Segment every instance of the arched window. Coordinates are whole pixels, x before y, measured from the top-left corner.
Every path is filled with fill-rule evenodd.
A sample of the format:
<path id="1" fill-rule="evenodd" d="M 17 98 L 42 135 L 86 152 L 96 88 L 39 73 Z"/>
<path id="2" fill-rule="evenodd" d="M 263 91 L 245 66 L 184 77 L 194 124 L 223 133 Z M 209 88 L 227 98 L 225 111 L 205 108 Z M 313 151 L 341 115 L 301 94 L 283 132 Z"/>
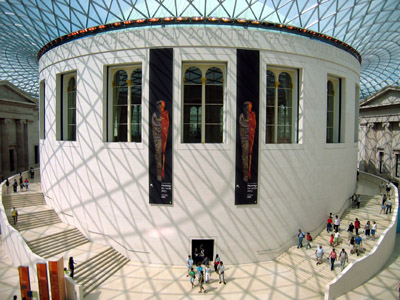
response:
<path id="1" fill-rule="evenodd" d="M 77 126 L 76 121 L 76 109 L 77 87 L 76 72 L 71 72 L 63 74 L 58 74 L 57 77 L 56 110 L 56 136 L 57 140 L 66 141 L 76 141 L 76 130 Z"/>
<path id="2" fill-rule="evenodd" d="M 182 143 L 223 143 L 223 118 L 224 86 L 224 71 L 225 69 L 223 65 L 218 66 L 202 65 L 195 66 L 191 65 L 186 65 L 184 69 L 183 106 L 183 128 Z"/>
<path id="3" fill-rule="evenodd" d="M 142 70 L 140 66 L 131 65 L 129 66 L 109 67 L 109 78 L 111 78 L 111 82 L 109 84 L 109 92 L 110 90 L 108 105 L 109 108 L 107 112 L 108 116 L 107 137 L 107 141 L 112 142 L 142 142 L 142 111 L 141 107 L 142 101 Z"/>
<path id="4" fill-rule="evenodd" d="M 327 106 L 326 110 L 327 114 L 326 125 L 326 143 L 340 143 L 342 139 L 341 116 L 342 105 L 341 92 L 341 78 L 329 77 L 327 83 Z"/>
<path id="5" fill-rule="evenodd" d="M 297 123 L 298 115 L 297 108 L 298 98 L 296 85 L 294 85 L 298 76 L 298 70 L 288 70 L 271 68 L 267 70 L 267 76 L 266 80 L 267 84 L 266 115 L 266 143 L 296 143 L 296 133 L 294 129 Z"/>

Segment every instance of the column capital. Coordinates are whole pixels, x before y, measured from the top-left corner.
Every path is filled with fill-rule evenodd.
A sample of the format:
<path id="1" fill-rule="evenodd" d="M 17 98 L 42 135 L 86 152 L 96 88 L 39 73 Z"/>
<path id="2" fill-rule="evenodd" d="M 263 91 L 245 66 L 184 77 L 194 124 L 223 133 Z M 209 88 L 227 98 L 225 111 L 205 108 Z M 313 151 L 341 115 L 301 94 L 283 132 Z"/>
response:
<path id="1" fill-rule="evenodd" d="M 17 120 L 16 121 L 17 125 L 25 125 L 27 121 L 28 120 L 23 119 L 19 119 Z"/>
<path id="2" fill-rule="evenodd" d="M 375 124 L 376 123 L 367 123 L 366 126 L 367 124 L 367 128 L 370 128 L 368 129 L 373 128 L 374 128 Z"/>
<path id="3" fill-rule="evenodd" d="M 5 119 L 7 118 L 3 119 L 0 119 L 0 124 L 9 125 L 11 124 L 11 119 Z"/>
<path id="4" fill-rule="evenodd" d="M 382 125 L 383 128 L 389 129 L 390 125 L 390 122 L 383 122 Z"/>

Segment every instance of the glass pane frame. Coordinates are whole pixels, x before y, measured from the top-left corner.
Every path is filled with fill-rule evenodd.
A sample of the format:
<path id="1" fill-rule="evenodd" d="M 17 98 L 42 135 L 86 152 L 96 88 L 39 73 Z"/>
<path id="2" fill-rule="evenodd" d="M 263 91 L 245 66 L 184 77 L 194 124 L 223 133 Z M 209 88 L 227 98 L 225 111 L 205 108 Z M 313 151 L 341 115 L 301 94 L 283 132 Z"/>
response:
<path id="1" fill-rule="evenodd" d="M 106 121 L 105 124 L 105 134 L 104 138 L 106 142 L 115 143 L 136 143 L 141 144 L 143 141 L 143 126 L 142 122 L 143 118 L 143 71 L 142 64 L 135 63 L 126 65 L 115 65 L 107 66 L 107 98 L 104 112 Z"/>
<path id="2" fill-rule="evenodd" d="M 182 83 L 182 112 L 181 123 L 182 125 L 181 138 L 181 144 L 224 144 L 225 114 L 226 88 L 226 75 L 227 63 L 217 63 L 183 62 L 181 73 Z M 193 109 L 196 109 L 195 114 Z"/>
<path id="3" fill-rule="evenodd" d="M 300 69 L 296 68 L 289 68 L 272 65 L 267 65 L 265 76 L 265 109 L 264 113 L 265 119 L 265 131 L 264 142 L 266 145 L 275 144 L 298 144 L 299 110 L 300 101 L 299 96 L 300 74 Z"/>

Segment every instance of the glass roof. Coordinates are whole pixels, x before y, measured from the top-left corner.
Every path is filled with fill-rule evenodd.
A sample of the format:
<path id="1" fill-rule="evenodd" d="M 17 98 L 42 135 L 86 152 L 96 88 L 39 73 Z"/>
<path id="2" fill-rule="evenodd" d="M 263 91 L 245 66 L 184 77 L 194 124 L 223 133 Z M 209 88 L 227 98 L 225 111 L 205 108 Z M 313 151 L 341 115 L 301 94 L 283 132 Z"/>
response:
<path id="1" fill-rule="evenodd" d="M 345 42 L 353 47 L 362 55 L 361 76 L 361 98 L 365 98 L 388 85 L 399 85 L 400 67 L 400 0 L 394 0 L 193 0 L 28 0 L 0 0 L 0 80 L 7 80 L 34 96 L 38 96 L 38 68 L 37 55 L 40 48 L 56 38 L 81 29 L 114 22 L 145 18 L 162 17 L 194 16 L 240 18 L 278 23 L 300 27 L 323 33 Z"/>

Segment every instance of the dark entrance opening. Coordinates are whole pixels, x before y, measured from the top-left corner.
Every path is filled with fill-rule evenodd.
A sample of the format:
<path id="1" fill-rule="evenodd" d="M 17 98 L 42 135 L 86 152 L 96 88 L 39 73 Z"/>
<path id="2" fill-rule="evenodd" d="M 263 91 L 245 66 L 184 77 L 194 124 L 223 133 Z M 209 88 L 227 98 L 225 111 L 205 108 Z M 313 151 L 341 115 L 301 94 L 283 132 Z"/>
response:
<path id="1" fill-rule="evenodd" d="M 212 239 L 193 239 L 192 242 L 192 257 L 194 261 L 194 263 L 201 262 L 202 258 L 200 258 L 201 249 L 204 249 L 204 257 L 208 257 L 210 261 L 213 261 L 214 253 L 214 240 Z M 196 260 L 195 251 L 196 247 L 199 254 L 199 257 L 197 262 Z"/>

